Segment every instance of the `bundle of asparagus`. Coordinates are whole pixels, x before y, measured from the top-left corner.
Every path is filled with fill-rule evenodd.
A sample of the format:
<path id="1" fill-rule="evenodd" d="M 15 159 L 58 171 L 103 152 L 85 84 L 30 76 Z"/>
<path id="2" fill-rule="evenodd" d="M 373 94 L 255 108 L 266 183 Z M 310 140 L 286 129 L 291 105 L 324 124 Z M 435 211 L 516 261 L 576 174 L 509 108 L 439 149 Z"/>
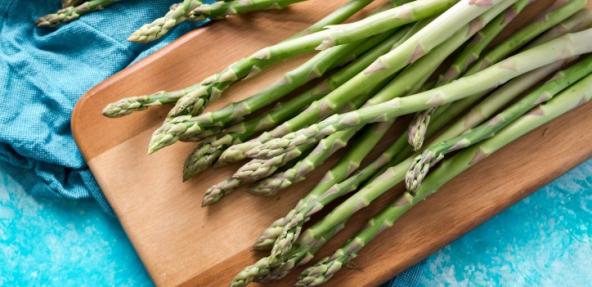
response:
<path id="1" fill-rule="evenodd" d="M 353 259 L 363 247 L 415 205 L 435 192 L 444 184 L 485 157 L 525 134 L 592 99 L 592 56 L 585 56 L 592 51 L 592 12 L 585 10 L 587 0 L 557 1 L 539 18 L 492 47 L 495 39 L 533 0 L 406 0 L 390 1 L 372 14 L 355 22 L 339 24 L 372 1 L 352 0 L 314 25 L 289 39 L 261 50 L 192 86 L 179 90 L 123 99 L 105 107 L 104 116 L 118 117 L 156 105 L 172 105 L 167 119 L 153 134 L 149 147 L 150 154 L 178 141 L 197 142 L 197 146 L 185 162 L 183 176 L 186 180 L 213 166 L 248 160 L 229 178 L 211 187 L 204 195 L 202 206 L 212 205 L 242 185 L 251 184 L 251 194 L 270 196 L 303 179 L 334 155 L 339 158 L 322 180 L 283 217 L 272 223 L 255 242 L 255 248 L 271 252 L 238 274 L 231 285 L 239 286 L 282 278 L 296 266 L 309 262 L 320 248 L 346 225 L 350 218 L 400 182 L 405 182 L 408 191 L 380 213 L 341 249 L 303 272 L 297 286 L 315 286 L 326 282 L 343 266 Z M 204 108 L 236 83 L 280 61 L 319 50 L 302 65 L 285 74 L 282 79 L 250 97 L 214 111 L 203 113 Z M 399 118 L 416 113 L 407 130 L 374 160 L 368 158 Z M 178 11 L 199 11 L 193 6 L 186 6 L 161 21 L 165 30 L 198 14 L 187 15 Z M 311 217 L 339 199 L 343 201 L 306 229 Z M 227 10 L 208 10 L 209 16 L 223 15 Z M 217 9 L 230 9 L 230 1 L 216 4 Z"/>

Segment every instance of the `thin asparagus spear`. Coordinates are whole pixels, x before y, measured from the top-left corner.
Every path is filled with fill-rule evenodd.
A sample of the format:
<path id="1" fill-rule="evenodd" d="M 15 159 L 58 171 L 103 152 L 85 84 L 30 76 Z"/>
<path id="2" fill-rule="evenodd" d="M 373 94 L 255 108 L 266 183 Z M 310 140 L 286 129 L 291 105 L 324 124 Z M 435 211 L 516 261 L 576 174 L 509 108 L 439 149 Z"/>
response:
<path id="1" fill-rule="evenodd" d="M 337 131 L 373 122 L 387 121 L 398 116 L 424 110 L 431 107 L 444 105 L 482 92 L 500 85 L 515 77 L 551 63 L 570 58 L 587 53 L 592 52 L 592 41 L 588 41 L 592 35 L 592 28 L 581 32 L 568 34 L 557 39 L 525 51 L 507 59 L 480 72 L 460 79 L 449 84 L 422 93 L 407 97 L 394 99 L 381 104 L 371 106 L 347 113 L 334 115 L 321 122 L 287 135 L 282 138 L 272 140 L 265 144 L 272 148 L 276 145 L 288 146 L 287 150 L 302 144 L 310 144 L 311 140 L 318 140 Z"/>
<path id="2" fill-rule="evenodd" d="M 504 129 L 497 135 L 487 140 L 469 148 L 442 163 L 442 165 L 431 174 L 415 193 L 407 192 L 391 205 L 385 209 L 377 216 L 370 220 L 367 226 L 342 248 L 331 256 L 323 259 L 316 265 L 305 270 L 300 276 L 297 286 L 317 286 L 327 281 L 348 262 L 355 258 L 361 249 L 383 231 L 392 226 L 404 214 L 413 207 L 437 191 L 446 183 L 461 173 L 493 153 L 522 136 L 583 104 L 589 102 L 592 98 L 592 76 L 588 76 L 546 104 L 541 105 L 530 113 L 520 118 Z"/>
<path id="3" fill-rule="evenodd" d="M 482 124 L 466 133 L 442 142 L 427 149 L 416 157 L 406 176 L 406 186 L 411 191 L 415 191 L 419 186 L 428 173 L 430 168 L 442 160 L 448 154 L 452 152 L 475 144 L 493 136 L 500 130 L 536 106 L 551 99 L 562 91 L 588 75 L 592 72 L 592 56 L 589 56 L 571 67 L 558 73 L 554 78 L 543 85 L 518 102 L 498 114 L 487 122 Z"/>
<path id="4" fill-rule="evenodd" d="M 182 23 L 187 21 L 191 18 L 189 14 L 192 10 L 202 5 L 202 0 L 184 0 L 183 2 L 172 5 L 169 11 L 162 17 L 157 19 L 150 23 L 144 25 L 129 36 L 128 40 L 134 42 L 147 43 L 161 38 L 173 28 Z"/>
<path id="5" fill-rule="evenodd" d="M 310 89 L 296 96 L 284 103 L 279 104 L 269 112 L 239 123 L 227 129 L 224 134 L 208 138 L 200 143 L 198 147 L 191 154 L 186 161 L 183 175 L 185 180 L 202 171 L 213 164 L 227 147 L 240 143 L 252 137 L 255 133 L 272 128 L 293 116 L 297 113 L 316 100 L 327 94 L 332 87 L 329 81 L 325 80 Z M 356 58 L 363 54 L 389 37 L 388 32 L 371 38 L 363 43 L 348 56 Z M 352 67 L 357 67 L 352 62 L 337 73 L 342 74 Z M 338 76 L 332 74 L 332 78 Z M 358 61 L 354 59 L 354 63 Z"/>
<path id="6" fill-rule="evenodd" d="M 587 0 L 570 0 L 572 1 L 557 0 L 556 4 L 557 8 L 548 12 L 542 17 L 536 21 L 515 33 L 500 45 L 498 45 L 470 68 L 467 73 L 470 75 L 477 71 L 489 66 L 504 58 L 525 45 L 544 32 L 550 29 L 586 7 Z"/>
<path id="7" fill-rule="evenodd" d="M 212 19 L 221 19 L 231 15 L 241 14 L 256 11 L 271 9 L 282 9 L 294 3 L 305 1 L 306 0 L 258 0 L 242 1 L 236 0 L 234 1 L 218 1 L 211 4 L 204 4 L 194 8 L 190 13 L 191 17 L 199 19 L 211 18 Z"/>
<path id="8" fill-rule="evenodd" d="M 77 6 L 71 6 L 63 8 L 59 10 L 55 13 L 46 15 L 36 20 L 36 25 L 39 27 L 54 27 L 77 19 L 81 16 L 87 13 L 103 9 L 106 6 L 110 5 L 119 1 L 120 0 L 90 0 Z"/>
<path id="9" fill-rule="evenodd" d="M 290 132 L 301 128 L 340 110 L 344 107 L 352 102 L 356 103 L 360 105 L 365 101 L 365 97 L 343 98 L 337 97 L 330 93 L 320 100 L 315 102 L 308 108 L 297 116 L 283 123 L 271 131 L 263 133 L 257 138 L 244 143 L 232 146 L 223 153 L 220 159 L 225 162 L 235 162 L 246 158 L 246 153 L 260 144 L 276 137 L 280 137 Z M 333 91 L 369 66 L 373 62 L 381 56 L 401 44 L 413 34 L 423 25 L 420 21 L 411 27 L 405 28 L 398 32 L 371 52 L 366 55 L 356 63 L 352 65 L 352 69 L 337 74 L 328 81 L 331 85 L 331 91 Z"/>
<path id="10" fill-rule="evenodd" d="M 532 47 L 554 39 L 559 37 L 567 33 L 576 32 L 592 27 L 592 11 L 588 9 L 585 9 L 572 16 L 568 19 L 555 26 L 549 30 L 529 44 L 529 47 Z"/>

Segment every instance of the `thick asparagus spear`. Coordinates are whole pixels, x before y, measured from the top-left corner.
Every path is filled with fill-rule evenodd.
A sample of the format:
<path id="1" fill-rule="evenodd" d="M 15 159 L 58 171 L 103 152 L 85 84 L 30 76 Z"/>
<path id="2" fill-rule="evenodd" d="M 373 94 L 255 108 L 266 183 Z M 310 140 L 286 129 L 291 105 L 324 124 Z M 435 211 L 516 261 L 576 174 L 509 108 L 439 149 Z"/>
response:
<path id="1" fill-rule="evenodd" d="M 287 135 L 282 138 L 272 140 L 265 144 L 272 148 L 276 145 L 281 145 L 293 148 L 301 144 L 310 144 L 311 140 L 318 140 L 337 131 L 373 122 L 387 121 L 398 116 L 424 110 L 431 107 L 444 105 L 482 92 L 500 85 L 515 77 L 551 63 L 570 58 L 587 53 L 592 52 L 592 41 L 588 41 L 592 35 L 592 28 L 581 32 L 568 34 L 560 38 L 530 49 L 507 59 L 480 72 L 460 79 L 447 85 L 408 97 L 394 99 L 386 102 L 343 114 L 334 115 L 321 122 Z"/>
<path id="2" fill-rule="evenodd" d="M 46 15 L 40 18 L 36 21 L 36 25 L 40 27 L 53 27 L 78 19 L 82 15 L 95 11 L 100 10 L 107 6 L 119 1 L 120 0 L 90 0 L 76 6 L 70 6 L 63 8 L 59 10 L 55 13 Z"/>
<path id="3" fill-rule="evenodd" d="M 361 249 L 383 231 L 392 226 L 403 214 L 435 192 L 446 183 L 480 161 L 518 138 L 585 103 L 589 102 L 592 98 L 592 76 L 588 76 L 549 102 L 538 107 L 528 114 L 523 116 L 505 128 L 497 135 L 487 140 L 469 148 L 442 163 L 440 167 L 431 174 L 416 192 L 406 192 L 394 203 L 382 211 L 379 215 L 372 219 L 364 229 L 343 247 L 331 256 L 321 260 L 318 264 L 305 270 L 300 276 L 297 286 L 317 286 L 327 281 L 348 262 L 355 258 Z"/>
<path id="4" fill-rule="evenodd" d="M 588 75 L 592 72 L 592 56 L 589 56 L 571 67 L 557 74 L 554 78 L 538 88 L 527 96 L 498 114 L 486 122 L 466 133 L 442 142 L 428 148 L 417 157 L 415 159 L 406 176 L 406 186 L 411 191 L 415 191 L 428 173 L 430 168 L 442 160 L 448 154 L 452 152 L 475 144 L 493 136 L 500 130 L 536 106 L 551 99 L 562 91 Z"/>
<path id="5" fill-rule="evenodd" d="M 176 26 L 191 19 L 189 12 L 203 4 L 201 0 L 184 0 L 183 2 L 172 5 L 169 11 L 162 17 L 157 19 L 150 23 L 144 25 L 129 36 L 128 40 L 134 42 L 147 43 L 159 39 Z"/>
<path id="6" fill-rule="evenodd" d="M 239 61 L 222 72 L 214 75 L 202 82 L 180 90 L 168 92 L 162 91 L 146 96 L 124 99 L 119 102 L 107 107 L 104 112 L 104 115 L 110 117 L 116 117 L 130 113 L 134 111 L 142 110 L 151 105 L 158 105 L 163 103 L 175 103 L 182 97 L 187 96 L 186 103 L 182 105 L 183 107 L 189 105 L 190 111 L 183 108 L 179 111 L 172 112 L 173 114 L 180 113 L 192 113 L 202 109 L 199 104 L 205 103 L 204 99 L 210 96 L 207 89 L 213 79 L 218 79 L 233 78 L 232 73 L 233 69 L 243 67 L 247 75 L 253 71 L 257 71 L 262 69 L 276 60 L 264 61 L 261 58 L 258 62 L 253 59 L 244 59 Z M 340 8 L 331 13 L 308 28 L 291 37 L 294 38 L 311 33 L 318 32 L 328 25 L 341 23 L 354 14 L 369 4 L 372 0 L 351 0 Z M 190 4 L 197 4 L 189 0 L 185 0 L 181 6 L 175 9 L 181 9 Z M 156 20 L 153 24 L 157 26 L 154 30 L 160 30 L 160 20 Z M 183 16 L 171 11 L 176 17 L 177 21 Z M 164 97 L 171 101 L 163 102 L 160 99 Z M 148 32 L 152 28 L 147 28 L 144 31 Z M 230 75 L 223 76 L 227 71 Z M 154 36 L 147 36 L 148 38 Z"/>
<path id="7" fill-rule="evenodd" d="M 246 153 L 260 144 L 276 137 L 279 137 L 313 123 L 330 114 L 337 112 L 353 102 L 356 109 L 358 104 L 361 105 L 366 98 L 362 97 L 351 98 L 347 97 L 342 98 L 330 93 L 320 100 L 315 102 L 308 108 L 297 116 L 283 123 L 271 131 L 263 133 L 259 137 L 244 143 L 232 146 L 222 154 L 220 160 L 227 162 L 235 162 L 246 158 Z M 328 80 L 332 91 L 334 90 L 361 72 L 382 55 L 395 48 L 402 43 L 418 30 L 423 24 L 419 22 L 410 27 L 405 28 L 395 34 L 372 51 L 353 64 L 351 69 L 338 74 Z"/>
<path id="8" fill-rule="evenodd" d="M 255 133 L 272 128 L 293 116 L 297 113 L 316 100 L 327 94 L 328 90 L 335 89 L 330 80 L 325 80 L 310 89 L 296 96 L 284 103 L 279 104 L 269 112 L 239 123 L 227 129 L 224 134 L 208 138 L 201 142 L 200 144 L 188 158 L 185 165 L 184 172 L 184 178 L 185 180 L 202 171 L 213 164 L 227 147 L 240 143 L 252 137 Z M 352 58 L 357 58 L 390 36 L 386 33 L 371 38 L 370 40 L 363 43 L 349 55 Z M 357 59 L 330 77 L 335 78 L 348 73 L 348 70 L 357 69 L 356 63 L 362 59 Z"/>
<path id="9" fill-rule="evenodd" d="M 577 32 L 589 27 L 592 20 L 592 13 L 588 10 L 583 10 L 560 24 L 551 29 L 530 43 L 528 47 L 533 47 L 556 38 L 570 32 Z M 433 107 L 418 114 L 410 126 L 409 142 L 416 150 L 420 148 L 423 142 L 423 133 L 430 122 L 431 114 L 437 109 L 443 109 L 447 107 Z M 533 35 L 537 35 L 548 28 L 548 25 L 543 25 L 536 23 L 523 29 L 523 34 L 528 36 L 526 38 L 516 37 L 512 37 L 501 44 L 500 47 L 511 47 L 522 46 L 530 40 Z M 449 75 L 459 74 L 465 71 L 459 69 L 468 67 L 464 65 L 448 71 L 443 78 L 440 78 L 442 84 L 450 82 Z M 486 65 L 474 65 L 468 74 L 474 73 L 488 66 Z M 560 17 L 564 17 L 565 11 L 556 11 Z M 553 17 L 547 18 L 542 22 L 551 20 L 556 21 L 557 16 Z M 562 2 L 556 2 L 555 8 L 562 5 Z M 508 55 L 514 49 L 506 49 Z M 500 52 L 498 58 L 506 55 Z M 571 12 L 571 8 L 566 11 Z M 554 11 L 552 6 L 551 12 Z"/>
<path id="10" fill-rule="evenodd" d="M 243 1 L 235 0 L 233 1 L 218 1 L 211 4 L 204 4 L 194 8 L 190 13 L 190 16 L 199 19 L 211 18 L 212 19 L 221 19 L 231 15 L 241 14 L 255 11 L 271 9 L 282 9 L 294 3 L 305 1 L 306 0 L 257 0 Z"/>
<path id="11" fill-rule="evenodd" d="M 440 75 L 437 86 L 446 84 L 457 78 L 465 72 L 471 64 L 480 59 L 481 54 L 485 49 L 494 39 L 531 1 L 529 0 L 520 0 L 490 23 L 472 38 L 470 42 L 455 59 L 446 72 Z M 419 150 L 423 144 L 425 133 L 430 122 L 432 115 L 437 108 L 431 108 L 417 114 L 409 125 L 408 140 L 410 144 L 415 150 Z"/>

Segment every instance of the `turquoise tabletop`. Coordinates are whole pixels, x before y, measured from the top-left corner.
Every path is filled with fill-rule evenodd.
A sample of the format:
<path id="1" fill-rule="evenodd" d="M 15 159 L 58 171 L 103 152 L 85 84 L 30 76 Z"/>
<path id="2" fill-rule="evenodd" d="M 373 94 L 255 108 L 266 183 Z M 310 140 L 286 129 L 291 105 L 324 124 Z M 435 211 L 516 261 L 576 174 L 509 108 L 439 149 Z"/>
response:
<path id="1" fill-rule="evenodd" d="M 499 215 L 434 254 L 387 284 L 395 286 L 589 286 L 592 281 L 592 201 L 592 160 L 589 160 Z M 31 197 L 9 176 L 0 168 L 0 268 L 0 286 L 152 286 L 151 281 L 116 219 L 105 215 L 94 202 L 63 202 Z"/>

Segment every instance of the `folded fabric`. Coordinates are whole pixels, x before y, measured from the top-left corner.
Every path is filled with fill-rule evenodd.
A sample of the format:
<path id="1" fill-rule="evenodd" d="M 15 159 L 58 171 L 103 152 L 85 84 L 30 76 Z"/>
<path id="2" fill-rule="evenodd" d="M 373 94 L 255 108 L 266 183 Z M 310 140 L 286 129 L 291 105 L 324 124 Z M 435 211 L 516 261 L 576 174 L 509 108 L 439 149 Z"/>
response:
<path id="1" fill-rule="evenodd" d="M 94 198 L 108 211 L 108 205 L 77 148 L 70 131 L 70 115 L 77 101 L 87 90 L 121 69 L 150 54 L 195 27 L 195 24 L 186 23 L 178 27 L 159 42 L 151 45 L 128 43 L 127 38 L 132 32 L 146 23 L 164 14 L 177 0 L 144 1 L 140 0 L 125 0 L 99 12 L 87 14 L 78 20 L 55 29 L 38 28 L 33 24 L 36 18 L 59 9 L 60 0 L 43 1 L 5 0 L 0 2 L 0 105 L 0 161 L 10 166 L 11 172 L 27 191 L 35 195 L 73 199 Z"/>

